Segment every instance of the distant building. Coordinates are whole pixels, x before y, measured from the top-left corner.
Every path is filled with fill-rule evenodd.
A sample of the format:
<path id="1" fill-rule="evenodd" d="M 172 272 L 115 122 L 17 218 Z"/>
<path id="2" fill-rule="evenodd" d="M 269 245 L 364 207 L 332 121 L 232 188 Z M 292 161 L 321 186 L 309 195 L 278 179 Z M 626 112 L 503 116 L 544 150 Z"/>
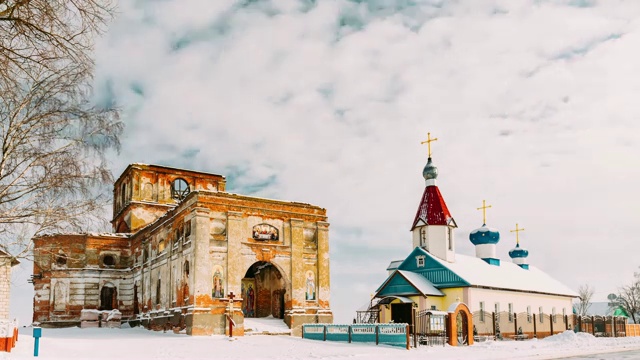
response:
<path id="1" fill-rule="evenodd" d="M 79 324 L 82 309 L 119 310 L 123 318 L 137 320 L 152 328 L 184 328 L 189 335 L 225 334 L 227 327 L 229 293 L 236 295 L 233 316 L 236 325 L 234 336 L 243 334 L 243 317 L 268 317 L 281 318 L 297 333 L 304 322 L 331 322 L 329 268 L 329 227 L 325 209 L 308 204 L 259 198 L 225 192 L 226 181 L 224 176 L 154 165 L 131 164 L 114 184 L 113 218 L 112 223 L 115 233 L 91 234 L 59 234 L 34 238 L 34 274 L 43 274 L 41 279 L 35 279 L 34 320 L 45 326 L 67 326 Z"/>
<path id="2" fill-rule="evenodd" d="M 501 330 L 503 334 L 516 332 L 514 321 L 521 332 L 533 334 L 537 324 L 537 337 L 547 336 L 537 322 L 552 321 L 557 324 L 553 332 L 565 331 L 565 315 L 572 313 L 572 301 L 578 294 L 536 267 L 527 263 L 528 251 L 520 246 L 517 234 L 521 229 L 516 226 L 516 245 L 509 253 L 512 262 L 502 261 L 496 253 L 496 245 L 500 240 L 500 232 L 484 224 L 470 233 L 469 239 L 475 245 L 476 257 L 456 253 L 456 240 L 455 233 L 457 225 L 436 183 L 438 172 L 430 156 L 422 174 L 426 182 L 424 191 L 411 227 L 413 249 L 405 259 L 392 261 L 387 268 L 388 276 L 376 291 L 371 305 L 379 311 L 379 322 L 412 322 L 412 308 L 421 311 L 448 312 L 460 303 L 468 307 L 468 313 L 458 315 L 458 323 L 473 323 L 474 333 L 493 333 L 492 328 Z M 496 322 L 491 316 L 496 313 Z M 473 314 L 473 319 L 465 319 Z"/>
<path id="3" fill-rule="evenodd" d="M 628 313 L 622 306 L 613 304 L 609 302 L 591 302 L 587 310 L 587 316 L 601 316 L 605 317 L 612 316 L 621 316 L 629 319 L 629 323 L 632 323 L 631 319 Z M 574 307 L 574 312 L 576 311 Z"/>

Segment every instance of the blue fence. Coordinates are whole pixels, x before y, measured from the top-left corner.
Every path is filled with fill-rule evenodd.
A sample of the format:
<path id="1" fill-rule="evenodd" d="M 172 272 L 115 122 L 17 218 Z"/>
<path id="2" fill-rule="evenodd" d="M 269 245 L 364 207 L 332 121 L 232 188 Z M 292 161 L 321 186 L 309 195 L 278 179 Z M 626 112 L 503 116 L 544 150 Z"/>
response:
<path id="1" fill-rule="evenodd" d="M 304 324 L 302 327 L 302 337 L 306 339 L 329 341 L 336 341 L 366 343 L 384 344 L 409 348 L 408 324 L 361 324 L 345 325 L 323 324 Z"/>

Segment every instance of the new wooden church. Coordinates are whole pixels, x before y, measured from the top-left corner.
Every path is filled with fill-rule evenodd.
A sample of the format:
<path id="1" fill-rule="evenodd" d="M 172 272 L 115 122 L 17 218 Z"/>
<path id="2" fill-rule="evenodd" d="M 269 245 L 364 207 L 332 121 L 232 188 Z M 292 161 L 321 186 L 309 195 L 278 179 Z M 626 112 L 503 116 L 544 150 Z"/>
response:
<path id="1" fill-rule="evenodd" d="M 405 259 L 391 262 L 387 269 L 388 276 L 375 292 L 371 307 L 379 311 L 379 322 L 401 322 L 412 323 L 412 310 L 440 313 L 452 312 L 464 307 L 469 323 L 473 323 L 473 333 L 491 333 L 495 327 L 514 333 L 518 331 L 514 326 L 518 312 L 526 315 L 518 322 L 519 332 L 533 334 L 538 323 L 562 321 L 553 332 L 563 331 L 569 324 L 565 324 L 566 314 L 572 312 L 572 300 L 579 295 L 537 267 L 527 264 L 528 251 L 519 245 L 518 232 L 522 230 L 516 224 L 516 245 L 508 254 L 513 261 L 502 261 L 496 253 L 496 245 L 500 240 L 499 230 L 486 226 L 486 217 L 483 225 L 469 234 L 469 239 L 475 246 L 476 257 L 456 253 L 456 232 L 457 225 L 437 185 L 438 170 L 433 163 L 429 146 L 429 157 L 423 172 L 425 188 L 411 227 L 413 249 Z M 427 144 L 435 140 L 428 137 Z M 494 317 L 494 313 L 504 315 Z M 538 337 L 546 335 L 538 332 Z M 483 211 L 489 206 L 483 205 Z"/>

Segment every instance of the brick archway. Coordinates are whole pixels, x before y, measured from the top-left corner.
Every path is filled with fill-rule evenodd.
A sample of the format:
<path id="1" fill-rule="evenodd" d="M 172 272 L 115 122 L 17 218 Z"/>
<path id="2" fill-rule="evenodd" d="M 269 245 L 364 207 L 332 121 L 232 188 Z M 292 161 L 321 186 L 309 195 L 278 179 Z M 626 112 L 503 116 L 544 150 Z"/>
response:
<path id="1" fill-rule="evenodd" d="M 241 290 L 243 299 L 242 310 L 245 317 L 265 317 L 272 316 L 276 318 L 284 319 L 285 303 L 285 296 L 288 283 L 284 272 L 271 262 L 259 261 L 251 265 L 242 280 Z"/>
<path id="2" fill-rule="evenodd" d="M 453 304 L 448 308 L 447 329 L 448 342 L 450 346 L 468 345 L 473 345 L 473 318 L 466 304 L 459 302 Z M 466 339 L 467 343 L 465 344 L 460 344 L 459 339 L 459 334 Z M 460 323 L 465 328 L 459 329 Z"/>

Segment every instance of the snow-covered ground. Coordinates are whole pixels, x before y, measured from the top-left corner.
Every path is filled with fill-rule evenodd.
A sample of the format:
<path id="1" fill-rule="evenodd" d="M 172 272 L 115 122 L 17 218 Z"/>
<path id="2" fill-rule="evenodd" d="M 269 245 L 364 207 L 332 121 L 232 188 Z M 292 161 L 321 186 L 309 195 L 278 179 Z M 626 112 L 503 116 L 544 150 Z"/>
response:
<path id="1" fill-rule="evenodd" d="M 386 346 L 315 341 L 286 336 L 271 336 L 267 335 L 239 337 L 234 342 L 223 336 L 194 337 L 178 334 L 147 331 L 141 328 L 113 329 L 98 328 L 88 329 L 71 328 L 67 329 L 43 329 L 39 358 L 45 359 L 84 359 L 107 358 L 134 359 L 306 359 L 332 359 L 355 358 L 376 360 L 429 358 L 448 359 L 550 359 L 570 356 L 640 349 L 640 338 L 595 338 L 588 334 L 567 332 L 542 340 L 481 342 L 469 347 L 422 347 L 410 350 Z M 33 359 L 33 341 L 30 328 L 21 328 L 19 341 L 11 353 L 0 353 L 0 359 Z M 602 357 L 608 359 L 615 358 L 612 353 Z"/>

